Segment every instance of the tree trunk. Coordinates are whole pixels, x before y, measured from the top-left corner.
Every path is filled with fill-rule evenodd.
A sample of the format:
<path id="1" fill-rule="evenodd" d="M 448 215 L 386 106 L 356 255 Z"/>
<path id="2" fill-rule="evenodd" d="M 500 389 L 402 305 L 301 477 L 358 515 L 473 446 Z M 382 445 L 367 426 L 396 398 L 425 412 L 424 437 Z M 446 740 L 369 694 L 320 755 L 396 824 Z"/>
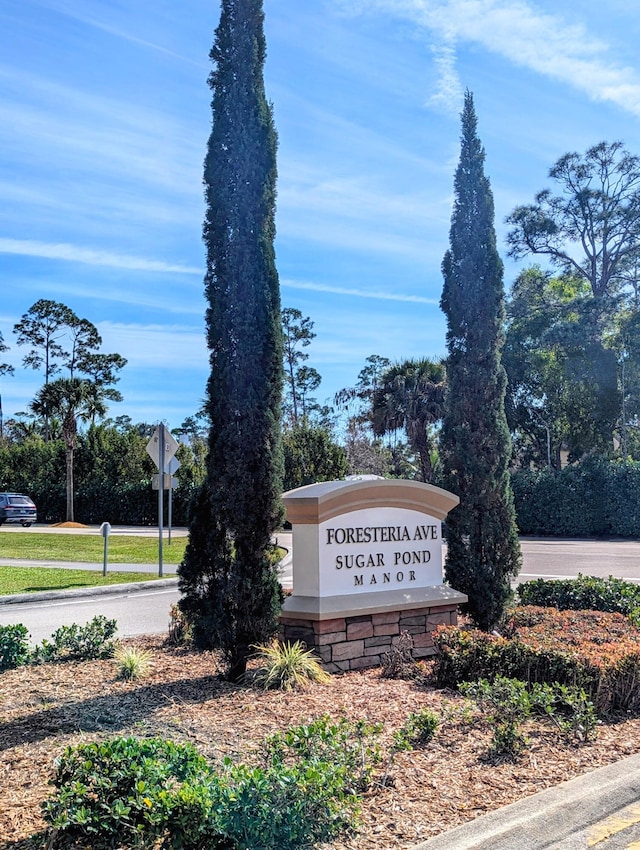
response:
<path id="1" fill-rule="evenodd" d="M 66 522 L 74 522 L 74 484 L 73 471 L 74 451 L 73 446 L 67 445 L 66 450 Z"/>

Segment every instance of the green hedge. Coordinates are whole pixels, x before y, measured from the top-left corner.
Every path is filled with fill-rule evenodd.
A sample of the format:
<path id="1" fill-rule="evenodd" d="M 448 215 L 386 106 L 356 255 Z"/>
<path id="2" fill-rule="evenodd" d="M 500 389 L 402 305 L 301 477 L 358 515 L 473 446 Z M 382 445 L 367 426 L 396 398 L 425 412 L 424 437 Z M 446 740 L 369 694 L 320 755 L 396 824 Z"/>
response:
<path id="1" fill-rule="evenodd" d="M 150 480 L 144 480 L 137 483 L 112 484 L 108 481 L 79 486 L 75 492 L 74 505 L 75 522 L 93 525 L 107 521 L 111 524 L 149 526 L 158 525 L 158 491 L 152 489 Z M 63 484 L 54 487 L 30 488 L 27 493 L 37 505 L 39 522 L 51 523 L 64 521 L 66 514 L 66 492 Z M 172 497 L 172 526 L 189 526 L 191 508 L 197 488 L 193 485 L 175 488 Z M 168 491 L 164 492 L 164 524 L 168 525 Z"/>
<path id="2" fill-rule="evenodd" d="M 461 683 L 485 678 L 492 681 L 499 676 L 522 680 L 530 686 L 537 683 L 558 684 L 582 688 L 593 702 L 600 716 L 609 716 L 618 712 L 640 713 L 640 691 L 637 686 L 640 675 L 640 631 L 621 613 L 563 610 L 531 606 L 523 606 L 512 610 L 500 627 L 501 635 L 452 626 L 439 626 L 434 633 L 435 658 L 434 679 L 439 687 L 458 687 Z"/>
<path id="3" fill-rule="evenodd" d="M 521 604 L 526 606 L 553 607 L 563 610 L 594 610 L 606 612 L 616 612 L 627 616 L 632 615 L 635 624 L 640 612 L 640 585 L 611 576 L 607 579 L 579 574 L 576 579 L 552 580 L 537 579 L 519 584 L 517 590 Z"/>
<path id="4" fill-rule="evenodd" d="M 559 472 L 520 470 L 511 475 L 519 532 L 524 535 L 583 537 L 640 537 L 640 463 L 619 464 L 599 457 L 589 457 L 579 464 L 569 466 Z"/>

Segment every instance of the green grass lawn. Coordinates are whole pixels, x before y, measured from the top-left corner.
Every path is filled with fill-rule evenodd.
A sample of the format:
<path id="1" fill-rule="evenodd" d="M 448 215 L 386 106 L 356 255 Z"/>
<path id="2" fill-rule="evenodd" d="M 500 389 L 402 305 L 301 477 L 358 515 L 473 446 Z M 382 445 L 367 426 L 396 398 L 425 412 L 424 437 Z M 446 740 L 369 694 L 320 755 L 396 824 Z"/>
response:
<path id="1" fill-rule="evenodd" d="M 0 595 L 7 595 L 52 590 L 62 590 L 155 580 L 157 573 L 108 572 L 107 576 L 103 577 L 102 572 L 97 572 L 75 569 L 28 567 L 12 567 L 0 566 Z M 165 577 L 171 577 L 172 573 L 163 570 Z"/>
<path id="2" fill-rule="evenodd" d="M 0 530 L 0 565 L 3 558 L 45 560 L 75 561 L 102 564 L 104 555 L 104 539 L 97 533 L 93 535 L 86 534 L 16 533 Z M 128 563 L 152 564 L 158 562 L 158 538 L 137 536 L 112 534 L 108 540 L 108 564 Z M 165 536 L 163 547 L 163 564 L 176 565 L 182 560 L 187 541 L 185 537 L 173 538 L 170 546 Z"/>
<path id="3" fill-rule="evenodd" d="M 111 535 L 108 541 L 107 576 L 103 578 L 102 571 L 42 567 L 2 566 L 4 558 L 75 562 L 90 562 L 102 566 L 104 557 L 104 540 L 100 535 L 35 533 L 20 534 L 0 531 L 0 595 L 97 586 L 153 580 L 158 573 L 117 572 L 117 564 L 127 563 L 138 564 L 158 564 L 158 538 L 126 535 Z M 165 538 L 163 546 L 163 573 L 166 578 L 173 575 L 184 554 L 187 538 L 173 538 L 170 545 Z"/>

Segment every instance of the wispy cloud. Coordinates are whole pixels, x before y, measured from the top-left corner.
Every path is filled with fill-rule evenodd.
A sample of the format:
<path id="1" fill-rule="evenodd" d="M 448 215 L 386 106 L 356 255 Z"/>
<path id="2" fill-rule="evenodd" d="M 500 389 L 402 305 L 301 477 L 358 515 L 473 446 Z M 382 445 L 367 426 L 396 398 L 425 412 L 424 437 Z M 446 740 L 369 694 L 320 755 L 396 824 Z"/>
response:
<path id="1" fill-rule="evenodd" d="M 328 173 L 313 165 L 290 160 L 287 170 L 283 173 L 278 192 L 278 233 L 287 240 L 302 240 L 376 254 L 417 258 L 424 261 L 431 247 L 439 254 L 444 250 L 435 234 L 443 234 L 445 239 L 451 211 L 450 186 L 440 199 L 428 195 L 426 187 L 429 183 L 426 176 L 430 171 L 430 164 L 425 162 L 424 171 L 412 170 L 413 184 L 401 186 L 402 176 L 394 172 L 395 182 L 379 179 L 376 172 L 367 171 L 354 177 Z M 426 233 L 431 234 L 431 239 L 425 240 Z M 430 187 L 436 185 L 432 179 Z"/>
<path id="2" fill-rule="evenodd" d="M 594 101 L 608 101 L 633 114 L 640 115 L 640 77 L 634 69 L 621 65 L 606 42 L 590 32 L 580 23 L 570 23 L 560 14 L 544 12 L 526 0 L 347 0 L 336 0 L 337 7 L 350 12 L 376 11 L 397 16 L 452 42 L 476 44 L 520 66 L 569 85 Z M 579 7 L 573 15 L 579 17 Z"/>
<path id="3" fill-rule="evenodd" d="M 281 286 L 293 289 L 329 293 L 333 295 L 338 295 L 370 299 L 409 303 L 417 303 L 435 305 L 439 303 L 437 299 L 388 291 L 372 290 L 366 290 L 350 287 L 342 287 L 318 283 L 286 279 L 281 281 Z"/>
<path id="4" fill-rule="evenodd" d="M 195 274 L 201 275 L 204 271 L 200 267 L 177 264 L 80 247 L 69 243 L 48 243 L 43 241 L 0 238 L 0 253 L 44 258 L 85 264 L 89 265 L 150 272 L 168 273 Z"/>
<path id="5" fill-rule="evenodd" d="M 116 350 L 127 358 L 130 372 L 138 368 L 150 368 L 176 371 L 190 369 L 206 372 L 208 365 L 208 358 L 204 331 L 186 325 L 145 325 L 133 323 L 101 322 L 96 325 L 102 337 L 104 350 Z"/>
<path id="6" fill-rule="evenodd" d="M 193 128 L 179 121 L 169 112 L 86 91 L 79 87 L 69 86 L 43 76 L 0 64 L 0 106 L 3 116 L 0 132 L 0 141 L 5 159 L 10 156 L 31 162 L 39 158 L 45 145 L 50 168 L 95 173 L 96 169 L 103 175 L 147 182 L 157 190 L 162 187 L 182 196 L 196 196 L 201 178 L 200 163 L 202 150 L 199 144 L 206 136 L 206 123 L 203 115 L 202 136 L 194 139 Z"/>
<path id="7" fill-rule="evenodd" d="M 149 41 L 123 29 L 87 13 L 80 13 L 76 5 L 68 2 L 53 2 L 49 1 L 46 5 L 70 18 L 107 33 L 115 37 L 163 54 L 187 64 L 200 68 L 207 68 L 207 63 L 203 61 L 198 61 L 178 53 L 162 45 Z"/>
<path id="8" fill-rule="evenodd" d="M 451 40 L 432 46 L 431 50 L 434 57 L 434 62 L 438 71 L 438 80 L 436 90 L 427 98 L 427 104 L 450 115 L 459 115 L 463 94 L 463 88 L 456 69 L 456 54 L 454 44 Z"/>

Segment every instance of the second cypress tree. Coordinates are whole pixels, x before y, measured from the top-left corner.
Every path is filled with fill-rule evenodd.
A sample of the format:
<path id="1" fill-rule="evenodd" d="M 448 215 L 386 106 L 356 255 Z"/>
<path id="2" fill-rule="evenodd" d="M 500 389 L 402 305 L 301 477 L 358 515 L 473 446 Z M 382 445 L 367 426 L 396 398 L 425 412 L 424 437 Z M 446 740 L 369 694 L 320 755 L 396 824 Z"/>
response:
<path id="1" fill-rule="evenodd" d="M 253 644 L 262 643 L 274 633 L 282 595 L 271 556 L 271 536 L 283 519 L 280 498 L 283 469 L 280 428 L 282 384 L 282 337 L 279 286 L 274 253 L 275 221 L 276 140 L 271 107 L 265 99 L 263 70 L 266 51 L 261 0 L 222 0 L 220 21 L 210 56 L 216 65 L 209 79 L 212 93 L 213 124 L 208 144 L 204 177 L 207 205 L 204 234 L 207 251 L 206 295 L 208 300 L 206 318 L 211 371 L 205 406 L 210 418 L 207 476 L 191 526 L 189 543 L 180 569 L 181 608 L 194 621 L 196 642 L 202 647 L 221 649 L 230 679 L 237 680 L 243 673 Z"/>
<path id="2" fill-rule="evenodd" d="M 504 309 L 503 266 L 496 248 L 493 196 L 484 169 L 485 152 L 477 135 L 477 120 L 471 93 L 466 92 L 462 117 L 461 153 L 454 184 L 454 204 L 450 232 L 450 245 L 442 264 L 444 283 L 441 305 L 447 317 L 447 384 L 441 446 L 446 488 L 460 496 L 460 505 L 447 518 L 448 550 L 445 573 L 452 587 L 468 595 L 468 611 L 476 623 L 485 630 L 497 623 L 511 594 L 510 581 L 520 570 L 520 552 L 508 469 L 511 447 L 504 407 L 506 377 L 500 354 L 503 338 Z"/>

